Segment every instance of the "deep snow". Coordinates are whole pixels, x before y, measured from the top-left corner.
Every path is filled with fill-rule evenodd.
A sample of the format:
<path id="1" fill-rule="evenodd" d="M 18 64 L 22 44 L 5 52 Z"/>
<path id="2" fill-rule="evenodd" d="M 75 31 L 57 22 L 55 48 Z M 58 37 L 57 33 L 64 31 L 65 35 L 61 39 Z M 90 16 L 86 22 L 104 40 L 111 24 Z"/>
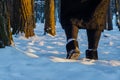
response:
<path id="1" fill-rule="evenodd" d="M 90 60 L 85 59 L 85 51 L 87 48 L 87 39 L 86 35 L 85 30 L 80 30 L 78 39 L 81 53 L 79 60 L 67 60 L 65 59 L 66 55 L 65 44 L 66 44 L 66 40 L 64 32 L 60 26 L 61 26 L 58 22 L 57 25 L 57 34 L 54 38 L 49 35 L 43 35 L 43 30 L 44 24 L 38 23 L 37 22 L 37 26 L 35 30 L 36 35 L 34 37 L 27 39 L 22 35 L 23 34 L 14 36 L 13 35 L 14 39 L 15 46 L 7 47 L 4 49 L 0 49 L 0 80 L 120 80 L 120 31 L 118 31 L 117 26 L 114 24 L 114 30 L 110 31 L 105 30 L 102 34 L 100 41 L 98 50 L 99 54 L 99 59 L 98 61 Z M 114 19 L 113 22 L 114 23 Z"/>

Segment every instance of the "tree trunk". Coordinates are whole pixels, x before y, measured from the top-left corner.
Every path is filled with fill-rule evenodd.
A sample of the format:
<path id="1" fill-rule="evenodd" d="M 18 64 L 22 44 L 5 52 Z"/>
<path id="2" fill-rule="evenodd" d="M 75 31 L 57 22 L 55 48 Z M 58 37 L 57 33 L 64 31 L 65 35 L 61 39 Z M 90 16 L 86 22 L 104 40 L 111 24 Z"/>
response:
<path id="1" fill-rule="evenodd" d="M 111 1 L 108 9 L 107 19 L 108 25 L 107 29 L 109 30 L 113 30 L 112 19 L 112 15 L 113 17 L 112 12 L 111 5 L 112 7 Z"/>
<path id="2" fill-rule="evenodd" d="M 116 13 L 116 19 L 117 25 L 120 31 L 120 0 L 115 0 Z"/>
<path id="3" fill-rule="evenodd" d="M 18 34 L 20 32 L 21 33 L 25 33 L 25 37 L 28 37 L 26 38 L 33 36 L 34 34 L 35 23 L 34 14 L 34 0 L 13 0 L 13 9 L 14 7 L 13 11 L 14 9 L 13 14 L 14 12 L 13 19 L 14 19 L 13 24 L 13 34 Z"/>
<path id="4" fill-rule="evenodd" d="M 10 27 L 10 19 L 8 10 L 7 1 L 8 0 L 3 0 L 1 1 L 0 2 L 0 46 L 1 48 L 6 46 L 10 46 L 11 45 L 13 41 Z"/>
<path id="5" fill-rule="evenodd" d="M 54 4 L 55 6 L 54 0 L 45 0 L 45 25 L 44 29 L 45 33 L 52 34 L 50 35 L 55 36 L 56 34 L 56 32 L 55 29 L 56 31 L 55 26 L 55 9 Z"/>

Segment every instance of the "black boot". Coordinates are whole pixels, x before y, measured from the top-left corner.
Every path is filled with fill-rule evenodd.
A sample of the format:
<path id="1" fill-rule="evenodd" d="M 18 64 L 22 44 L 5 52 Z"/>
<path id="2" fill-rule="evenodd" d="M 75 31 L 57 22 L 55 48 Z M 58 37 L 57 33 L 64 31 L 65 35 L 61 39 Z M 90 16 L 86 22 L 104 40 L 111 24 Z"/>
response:
<path id="1" fill-rule="evenodd" d="M 96 49 L 96 51 L 92 50 L 86 50 L 86 58 L 91 59 L 98 60 L 98 54 Z"/>
<path id="2" fill-rule="evenodd" d="M 80 54 L 79 47 L 78 46 L 78 42 L 75 40 L 70 41 L 66 46 L 67 52 L 67 57 L 65 58 L 70 59 L 78 60 L 77 59 L 79 58 Z"/>
<path id="3" fill-rule="evenodd" d="M 0 48 L 5 48 L 5 46 L 3 42 L 4 41 L 0 41 Z"/>

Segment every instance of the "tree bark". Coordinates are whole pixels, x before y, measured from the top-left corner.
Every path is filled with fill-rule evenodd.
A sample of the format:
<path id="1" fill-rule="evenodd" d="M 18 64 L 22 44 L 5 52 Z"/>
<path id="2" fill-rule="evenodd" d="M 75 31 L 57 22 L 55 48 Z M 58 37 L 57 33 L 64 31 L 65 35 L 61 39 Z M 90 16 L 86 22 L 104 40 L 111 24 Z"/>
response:
<path id="1" fill-rule="evenodd" d="M 53 0 L 45 0 L 45 23 L 44 32 L 52 35 L 53 36 L 57 35 L 56 34 L 55 23 L 55 8 L 54 4 L 55 6 L 55 1 Z"/>
<path id="2" fill-rule="evenodd" d="M 6 46 L 10 46 L 13 42 L 11 31 L 10 26 L 10 18 L 7 4 L 7 0 L 4 0 L 0 1 L 0 46 L 1 48 Z"/>
<path id="3" fill-rule="evenodd" d="M 25 37 L 28 37 L 26 38 L 33 36 L 34 36 L 35 21 L 34 16 L 34 0 L 13 0 L 13 9 L 14 7 L 13 11 L 14 9 L 13 14 L 14 12 L 13 19 L 14 19 L 13 24 L 13 34 L 18 34 L 20 32 L 21 33 L 25 33 Z"/>
<path id="4" fill-rule="evenodd" d="M 120 31 L 120 0 L 115 0 L 116 13 L 116 22 L 119 29 Z"/>
<path id="5" fill-rule="evenodd" d="M 111 5 L 112 7 L 111 1 L 108 9 L 107 20 L 108 24 L 107 27 L 108 25 L 107 30 L 113 30 L 112 17 L 113 17 L 112 12 Z"/>

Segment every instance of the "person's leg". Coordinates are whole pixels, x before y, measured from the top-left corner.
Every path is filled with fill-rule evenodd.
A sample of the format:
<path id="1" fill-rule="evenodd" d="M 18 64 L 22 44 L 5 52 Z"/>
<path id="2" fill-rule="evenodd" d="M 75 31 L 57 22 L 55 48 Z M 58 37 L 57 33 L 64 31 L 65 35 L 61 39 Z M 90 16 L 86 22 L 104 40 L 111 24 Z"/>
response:
<path id="1" fill-rule="evenodd" d="M 66 48 L 67 52 L 67 57 L 65 58 L 70 59 L 78 59 L 80 54 L 79 47 L 77 39 L 78 33 L 79 30 L 77 26 L 73 26 L 69 25 L 70 26 L 65 26 L 64 28 L 67 40 Z"/>
<path id="2" fill-rule="evenodd" d="M 90 59 L 94 59 L 97 60 L 98 58 L 97 50 L 100 38 L 101 34 L 102 31 L 100 30 L 87 30 L 88 44 L 88 50 L 86 50 L 86 58 Z"/>
<path id="3" fill-rule="evenodd" d="M 78 32 L 79 30 L 77 26 L 75 26 L 68 25 L 64 28 L 67 40 L 68 41 L 70 40 L 68 39 L 73 39 L 77 40 L 78 34 Z"/>

